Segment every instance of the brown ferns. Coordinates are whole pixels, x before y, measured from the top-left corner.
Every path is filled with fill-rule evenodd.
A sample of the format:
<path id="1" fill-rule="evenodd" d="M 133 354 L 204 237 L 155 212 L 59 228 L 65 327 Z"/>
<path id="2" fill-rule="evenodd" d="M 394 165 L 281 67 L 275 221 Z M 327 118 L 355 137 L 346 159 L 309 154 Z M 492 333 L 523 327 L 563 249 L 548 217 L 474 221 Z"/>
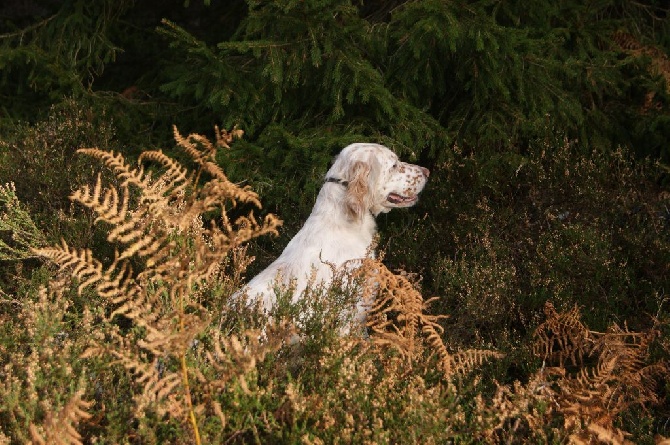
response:
<path id="1" fill-rule="evenodd" d="M 227 207 L 242 202 L 260 208 L 258 196 L 247 187 L 241 187 L 229 181 L 215 161 L 216 149 L 227 148 L 233 137 L 241 137 L 241 131 L 226 132 L 216 129 L 216 144 L 199 135 L 180 136 L 175 127 L 175 139 L 198 166 L 198 171 L 192 172 L 160 151 L 145 151 L 140 157 L 138 166 L 130 166 L 120 154 L 89 147 L 78 152 L 100 159 L 115 175 L 121 185 L 104 187 L 100 175 L 92 189 L 86 185 L 71 195 L 71 199 L 94 211 L 98 221 L 105 221 L 110 227 L 107 240 L 116 246 L 114 260 L 106 268 L 90 251 L 70 248 L 64 240 L 60 246 L 35 250 L 39 254 L 51 259 L 80 281 L 79 292 L 90 286 L 109 303 L 108 322 L 121 315 L 140 328 L 139 334 L 125 333 L 113 328 L 104 342 L 91 344 L 83 357 L 103 353 L 131 372 L 142 389 L 136 398 L 136 410 L 140 412 L 149 407 L 189 421 L 192 427 L 194 442 L 199 443 L 199 431 L 189 383 L 194 371 L 187 366 L 186 356 L 197 336 L 208 327 L 207 309 L 200 307 L 196 296 L 198 286 L 214 274 L 232 250 L 250 239 L 267 234 L 276 234 L 280 221 L 270 214 L 260 223 L 252 213 L 231 222 L 226 214 Z M 207 224 L 203 222 L 203 214 L 219 210 L 222 219 Z M 142 165 L 147 162 L 160 168 L 155 176 Z M 135 272 L 130 263 L 142 267 Z"/>
<path id="2" fill-rule="evenodd" d="M 391 273 L 379 260 L 368 259 L 363 262 L 360 272 L 363 278 L 363 301 L 375 301 L 369 311 L 368 326 L 372 332 L 372 340 L 377 345 L 395 348 L 407 362 L 419 362 L 425 359 L 424 353 L 437 354 L 439 369 L 448 381 L 458 374 L 464 374 L 477 368 L 486 360 L 503 357 L 505 355 L 496 351 L 474 349 L 452 353 L 448 351 L 442 337 L 444 330 L 439 321 L 447 316 L 428 314 L 428 307 L 435 298 L 424 300 L 420 292 L 406 276 Z"/>
<path id="3" fill-rule="evenodd" d="M 617 416 L 633 405 L 653 404 L 660 402 L 657 387 L 658 383 L 670 375 L 667 364 L 663 361 L 654 362 L 650 360 L 650 347 L 660 332 L 654 328 L 641 332 L 633 332 L 614 324 L 605 332 L 590 331 L 581 321 L 580 310 L 576 307 L 564 312 L 557 311 L 548 301 L 545 306 L 546 321 L 536 329 L 533 349 L 536 355 L 550 365 L 558 365 L 541 370 L 548 376 L 547 386 L 551 391 L 550 398 L 556 410 L 563 415 L 566 431 L 574 431 L 571 437 L 572 443 L 591 443 L 595 440 L 616 444 L 626 444 L 625 433 L 614 425 Z M 580 365 L 576 371 L 570 372 L 563 366 L 568 359 L 574 365 Z"/>
<path id="4" fill-rule="evenodd" d="M 91 416 L 86 410 L 93 404 L 82 399 L 83 391 L 81 390 L 74 394 L 62 409 L 55 413 L 48 412 L 41 428 L 31 423 L 29 430 L 32 440 L 27 444 L 44 445 L 82 445 L 82 437 L 75 427 L 80 421 L 89 419 Z"/>

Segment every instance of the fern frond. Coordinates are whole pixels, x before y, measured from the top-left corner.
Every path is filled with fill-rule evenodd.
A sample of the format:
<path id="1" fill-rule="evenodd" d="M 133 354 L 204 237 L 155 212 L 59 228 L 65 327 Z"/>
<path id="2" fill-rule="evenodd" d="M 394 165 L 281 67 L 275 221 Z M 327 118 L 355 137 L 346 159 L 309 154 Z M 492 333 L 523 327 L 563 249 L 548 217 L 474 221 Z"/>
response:
<path id="1" fill-rule="evenodd" d="M 201 168 L 194 174 L 161 151 L 143 152 L 136 167 L 129 166 L 121 154 L 91 148 L 78 151 L 102 160 L 121 182 L 119 187 L 104 188 L 100 174 L 93 187 L 84 186 L 70 197 L 98 214 L 95 222 L 104 221 L 112 225 L 106 240 L 123 245 L 115 251 L 114 261 L 105 269 L 89 250 L 72 249 L 64 242 L 58 247 L 37 251 L 64 267 L 71 268 L 73 274 L 81 280 L 80 291 L 86 286 L 95 285 L 97 292 L 109 304 L 108 321 L 122 315 L 138 328 L 130 335 L 113 328 L 103 344 L 95 340 L 81 358 L 104 352 L 131 372 L 143 391 L 137 402 L 139 412 L 150 404 L 158 411 L 165 410 L 181 418 L 188 416 L 195 438 L 199 438 L 196 417 L 198 407 L 193 404 L 189 382 L 192 372 L 186 359 L 194 340 L 208 324 L 209 314 L 197 302 L 195 294 L 202 283 L 213 275 L 230 250 L 251 239 L 266 234 L 276 234 L 281 221 L 269 214 L 261 222 L 251 213 L 230 223 L 225 207 L 242 202 L 261 207 L 258 195 L 249 188 L 231 183 L 215 161 L 216 148 L 227 147 L 232 138 L 242 135 L 240 129 L 229 132 L 216 129 L 216 144 L 195 133 L 183 138 L 175 128 L 175 140 Z M 209 355 L 213 368 L 227 370 L 252 369 L 268 351 L 278 349 L 284 336 L 276 336 L 277 342 L 260 343 L 256 333 L 246 338 L 244 348 L 240 339 L 219 339 L 216 343 L 217 355 Z M 219 209 L 222 213 L 221 225 L 213 221 L 207 228 L 202 223 L 202 214 Z M 145 160 L 156 164 L 160 171 L 155 178 L 141 166 Z M 131 258 L 144 260 L 141 271 L 136 273 L 131 266 Z M 211 176 L 203 185 L 197 184 L 201 172 Z M 137 192 L 137 199 L 130 200 L 130 187 Z M 241 385 L 247 383 L 242 374 L 238 374 Z M 171 371 L 176 363 L 180 372 Z"/>
<path id="2" fill-rule="evenodd" d="M 233 139 L 241 137 L 244 133 L 242 130 L 234 129 L 229 133 L 226 129 L 221 130 L 215 125 L 215 133 L 216 139 L 214 145 L 204 136 L 197 134 L 190 134 L 184 138 L 178 131 L 176 126 L 173 126 L 173 134 L 176 142 L 201 168 L 205 172 L 213 178 L 226 183 L 231 184 L 224 172 L 215 162 L 217 148 L 228 148 Z M 254 203 L 261 205 L 257 199 Z M 202 149 L 197 148 L 202 146 Z"/>
<path id="3" fill-rule="evenodd" d="M 128 355 L 128 351 L 110 350 L 107 352 L 116 358 L 115 363 L 120 364 L 126 369 L 133 373 L 135 381 L 143 386 L 142 392 L 138 401 L 140 407 L 159 402 L 175 392 L 175 390 L 181 383 L 181 377 L 179 373 L 168 371 L 164 362 L 159 357 L 150 362 L 142 362 L 133 357 Z"/>
<path id="4" fill-rule="evenodd" d="M 568 382 L 567 387 L 570 387 L 574 391 L 575 389 L 587 392 L 593 388 L 600 388 L 607 384 L 610 381 L 615 378 L 614 372 L 618 361 L 618 357 L 613 357 L 606 360 L 600 360 L 595 369 L 582 368 L 577 376 Z"/>
<path id="5" fill-rule="evenodd" d="M 118 175 L 127 175 L 131 171 L 130 167 L 126 164 L 125 159 L 121 153 L 116 153 L 113 151 L 107 151 L 96 148 L 82 148 L 77 150 L 77 153 L 79 153 L 94 157 L 102 160 L 106 166 L 110 168 Z"/>
<path id="6" fill-rule="evenodd" d="M 116 153 L 113 151 L 106 151 L 95 148 L 83 148 L 77 150 L 77 153 L 85 154 L 102 160 L 107 167 L 113 170 L 116 176 L 122 181 L 121 186 L 127 186 L 131 184 L 143 189 L 149 187 L 151 183 L 151 172 L 145 173 L 143 167 L 132 168 L 126 163 L 125 159 L 121 153 Z"/>
<path id="7" fill-rule="evenodd" d="M 575 305 L 571 310 L 561 313 L 557 312 L 552 303 L 547 301 L 544 310 L 546 318 L 544 322 L 537 327 L 534 333 L 533 353 L 547 361 L 558 361 L 560 367 L 569 359 L 573 365 L 579 364 L 592 348 L 593 344 L 591 332 L 582 322 L 579 307 Z"/>
<path id="8" fill-rule="evenodd" d="M 153 325 L 162 315 L 159 309 L 160 303 L 157 296 L 149 293 L 137 286 L 130 287 L 130 292 L 118 296 L 110 302 L 114 304 L 120 304 L 110 314 L 109 319 L 113 319 L 117 315 L 122 315 L 148 330 L 150 335 L 152 330 L 158 332 L 158 329 Z"/>
<path id="9" fill-rule="evenodd" d="M 363 301 L 374 301 L 368 312 L 368 326 L 373 333 L 373 341 L 377 346 L 391 347 L 400 353 L 405 360 L 412 361 L 423 359 L 424 350 L 423 343 L 427 346 L 430 353 L 436 353 L 438 358 L 438 366 L 446 380 L 450 380 L 457 374 L 465 374 L 482 365 L 485 361 L 495 358 L 501 358 L 505 354 L 488 350 L 469 350 L 453 354 L 449 352 L 442 338 L 445 329 L 438 322 L 447 316 L 441 315 L 431 315 L 427 313 L 428 307 L 436 298 L 424 300 L 421 294 L 405 276 L 393 274 L 379 260 L 365 259 L 359 272 L 364 276 Z"/>
<path id="10" fill-rule="evenodd" d="M 215 132 L 216 146 L 219 147 L 230 148 L 229 145 L 235 139 L 239 139 L 243 137 L 244 131 L 240 129 L 236 126 L 230 131 L 225 129 L 221 129 L 217 126 L 215 126 Z"/>
<path id="11" fill-rule="evenodd" d="M 116 302 L 118 297 L 130 298 L 140 291 L 135 281 L 132 268 L 127 261 L 121 261 L 119 257 L 118 251 L 116 251 L 114 261 L 107 269 L 104 274 L 104 279 L 97 285 L 96 289 L 99 295 L 107 299 L 112 302 Z"/>
<path id="12" fill-rule="evenodd" d="M 97 282 L 103 278 L 103 266 L 101 262 L 96 259 L 90 249 L 78 249 L 69 247 L 65 240 L 61 240 L 61 245 L 57 247 L 34 249 L 34 253 L 48 258 L 55 262 L 63 269 L 72 268 L 72 275 L 78 278 L 80 281 L 78 288 L 80 294 L 84 288 Z"/>
<path id="13" fill-rule="evenodd" d="M 200 164 L 208 159 L 212 159 L 216 151 L 215 146 L 206 138 L 197 134 L 191 134 L 184 138 L 179 132 L 175 124 L 173 126 L 173 136 L 176 142 L 196 163 Z M 204 150 L 202 151 L 198 149 L 195 143 L 191 142 L 191 139 L 200 144 Z"/>
<path id="14" fill-rule="evenodd" d="M 278 235 L 277 229 L 282 223 L 277 217 L 271 214 L 266 215 L 262 223 L 258 223 L 252 212 L 248 216 L 239 217 L 233 226 L 230 222 L 225 214 L 222 219 L 223 230 L 213 230 L 211 234 L 212 249 L 224 249 L 228 250 L 244 243 L 258 236 L 269 234 Z"/>
<path id="15" fill-rule="evenodd" d="M 143 236 L 144 227 L 146 226 L 147 222 L 135 217 L 124 222 L 120 222 L 107 234 L 107 240 L 111 242 L 116 242 L 127 243 L 138 237 Z"/>
<path id="16" fill-rule="evenodd" d="M 35 444 L 46 445 L 83 445 L 82 437 L 76 429 L 77 424 L 92 417 L 87 411 L 93 404 L 82 399 L 84 391 L 80 390 L 75 393 L 61 410 L 55 413 L 49 412 L 46 417 L 41 429 L 31 423 L 29 428 L 31 437 Z"/>
<path id="17" fill-rule="evenodd" d="M 216 177 L 216 178 L 203 186 L 202 192 L 207 195 L 220 197 L 222 201 L 229 200 L 234 203 L 238 202 L 249 203 L 260 209 L 262 206 L 256 193 L 252 191 L 249 186 L 240 187 L 232 183 L 226 178 Z M 209 174 L 213 174 L 210 170 Z"/>
<path id="18" fill-rule="evenodd" d="M 107 188 L 104 193 L 104 196 L 100 196 L 102 192 L 101 175 L 98 173 L 96 183 L 92 192 L 89 187 L 85 185 L 70 196 L 70 199 L 80 203 L 86 207 L 94 210 L 98 215 L 95 222 L 101 221 L 105 221 L 115 225 L 121 224 L 127 219 L 128 215 L 129 193 L 127 187 L 122 187 L 122 197 L 120 201 L 117 189 L 113 187 Z"/>
<path id="19" fill-rule="evenodd" d="M 667 378 L 670 373 L 665 362 L 649 363 L 649 349 L 659 333 L 653 328 L 644 332 L 632 332 L 615 324 L 604 333 L 590 331 L 580 322 L 580 315 L 576 308 L 559 314 L 549 303 L 544 307 L 547 320 L 536 330 L 536 352 L 559 361 L 561 367 L 553 368 L 553 374 L 560 377 L 555 381 L 556 390 L 551 396 L 558 409 L 564 415 L 565 429 L 578 431 L 570 436 L 575 442 L 591 443 L 595 440 L 610 440 L 614 437 L 622 438 L 621 431 L 614 426 L 616 418 L 620 413 L 632 405 L 658 402 L 656 387 L 660 379 Z M 562 366 L 562 361 L 568 358 L 575 358 L 575 362 L 582 365 L 578 371 L 571 374 Z M 596 361 L 595 366 L 587 367 L 583 365 L 586 357 L 591 361 Z M 613 441 L 609 443 L 628 443 Z"/>
<path id="20" fill-rule="evenodd" d="M 146 151 L 139 156 L 138 162 L 148 161 L 157 162 L 166 170 L 161 173 L 160 177 L 160 181 L 154 181 L 151 187 L 147 188 L 142 195 L 142 199 L 159 201 L 163 196 L 168 195 L 173 196 L 184 190 L 191 182 L 186 168 L 182 166 L 176 161 L 168 157 L 160 150 Z M 161 189 L 164 185 L 165 189 Z"/>
<path id="21" fill-rule="evenodd" d="M 172 241 L 166 240 L 164 236 L 153 238 L 139 231 L 134 231 L 118 238 L 119 242 L 128 243 L 130 244 L 123 251 L 120 256 L 120 259 L 124 259 L 136 256 L 144 258 L 151 258 L 154 263 L 156 262 L 156 258 L 152 258 L 155 254 L 161 251 L 166 245 L 170 246 L 174 244 Z"/>
<path id="22" fill-rule="evenodd" d="M 450 376 L 459 370 L 454 368 L 455 362 L 454 357 L 449 353 L 441 337 L 433 326 L 429 325 L 424 325 L 422 329 L 423 332 L 426 336 L 426 340 L 432 349 L 437 352 L 439 359 L 438 365 L 445 376 Z"/>

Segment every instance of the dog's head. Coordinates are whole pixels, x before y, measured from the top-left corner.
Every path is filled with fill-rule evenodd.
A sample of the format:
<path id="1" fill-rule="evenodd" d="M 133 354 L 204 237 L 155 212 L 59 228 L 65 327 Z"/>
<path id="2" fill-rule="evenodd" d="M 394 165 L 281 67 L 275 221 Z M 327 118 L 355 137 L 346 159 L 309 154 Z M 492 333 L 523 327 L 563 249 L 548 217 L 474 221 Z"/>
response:
<path id="1" fill-rule="evenodd" d="M 337 157 L 333 165 L 326 175 L 326 180 L 330 182 L 338 182 L 346 188 L 345 201 L 345 207 L 349 216 L 353 219 L 360 219 L 367 211 L 375 215 L 387 212 L 394 208 L 412 206 L 417 202 L 419 193 L 423 190 L 429 175 L 429 170 L 423 167 L 403 162 L 399 160 L 397 155 L 382 145 L 366 143 L 355 143 L 344 148 Z"/>

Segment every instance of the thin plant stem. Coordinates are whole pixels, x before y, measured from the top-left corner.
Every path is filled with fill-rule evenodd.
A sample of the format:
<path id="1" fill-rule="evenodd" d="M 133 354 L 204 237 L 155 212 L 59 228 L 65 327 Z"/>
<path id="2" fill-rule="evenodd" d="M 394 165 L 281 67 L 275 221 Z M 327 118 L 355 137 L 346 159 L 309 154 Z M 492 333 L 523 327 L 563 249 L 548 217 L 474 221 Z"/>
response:
<path id="1" fill-rule="evenodd" d="M 184 391 L 189 413 L 189 420 L 192 426 L 196 445 L 201 445 L 201 441 L 197 421 L 193 407 L 188 376 L 188 370 L 186 362 L 186 349 L 180 356 L 180 360 L 182 375 L 182 379 L 184 387 Z M 180 292 L 179 299 L 179 305 L 180 329 L 183 331 L 185 327 L 184 324 L 184 294 Z M 189 275 L 187 289 L 191 290 L 191 278 Z"/>

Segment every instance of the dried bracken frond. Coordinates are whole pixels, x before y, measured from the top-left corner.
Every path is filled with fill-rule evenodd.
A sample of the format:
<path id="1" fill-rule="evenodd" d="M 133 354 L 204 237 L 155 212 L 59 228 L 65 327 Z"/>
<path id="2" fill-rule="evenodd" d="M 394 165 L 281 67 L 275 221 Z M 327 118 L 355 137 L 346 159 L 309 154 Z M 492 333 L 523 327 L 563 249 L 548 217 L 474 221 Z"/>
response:
<path id="1" fill-rule="evenodd" d="M 70 248 L 63 239 L 60 246 L 36 249 L 35 252 L 40 255 L 49 258 L 60 265 L 63 268 L 72 268 L 72 274 L 80 280 L 79 291 L 88 286 L 93 284 L 103 278 L 103 266 L 101 262 L 94 257 L 91 249 L 82 249 Z"/>
<path id="2" fill-rule="evenodd" d="M 500 352 L 485 350 L 471 350 L 449 353 L 442 337 L 444 329 L 438 322 L 446 316 L 429 314 L 427 310 L 433 299 L 424 300 L 421 294 L 406 276 L 393 274 L 379 260 L 365 259 L 359 272 L 363 278 L 363 300 L 376 302 L 369 308 L 368 326 L 373 333 L 372 339 L 377 345 L 393 347 L 409 362 L 422 358 L 426 345 L 430 353 L 437 354 L 439 368 L 447 380 L 458 374 L 464 374 L 477 368 L 486 360 L 504 357 Z"/>
<path id="3" fill-rule="evenodd" d="M 660 403 L 657 385 L 670 375 L 666 361 L 650 362 L 649 351 L 658 334 L 656 329 L 635 333 L 614 324 L 604 333 L 589 330 L 581 321 L 581 315 L 577 307 L 564 312 L 557 311 L 549 301 L 545 306 L 546 320 L 536 329 L 534 351 L 546 363 L 525 384 L 499 385 L 496 394 L 488 404 L 482 397 L 477 397 L 477 410 L 480 414 L 479 423 L 485 427 L 482 439 L 492 443 L 513 442 L 518 437 L 525 437 L 530 431 L 542 442 L 551 442 L 546 427 L 552 418 L 562 417 L 564 439 L 573 444 L 606 444 L 629 445 L 628 434 L 615 424 L 621 413 L 632 405 Z M 573 366 L 568 369 L 563 365 L 569 358 Z"/>
<path id="4" fill-rule="evenodd" d="M 217 147 L 225 147 L 243 132 L 235 129 L 230 133 L 216 129 L 216 145 L 200 135 L 180 136 L 175 127 L 175 140 L 200 168 L 193 173 L 160 151 L 149 151 L 141 154 L 137 168 L 128 165 L 122 155 L 91 148 L 79 152 L 101 159 L 118 178 L 121 186 L 104 188 L 100 175 L 92 189 L 86 186 L 72 194 L 71 199 L 94 211 L 98 219 L 111 225 L 107 240 L 120 246 L 110 266 L 105 267 L 90 251 L 70 248 L 64 240 L 60 246 L 35 250 L 38 254 L 50 258 L 80 281 L 79 292 L 90 286 L 109 302 L 109 321 L 119 316 L 131 321 L 139 330 L 132 334 L 113 329 L 102 343 L 93 342 L 83 357 L 105 353 L 131 372 L 143 389 L 135 407 L 140 412 L 150 407 L 160 413 L 167 412 L 179 419 L 188 418 L 193 429 L 195 442 L 199 442 L 197 422 L 189 384 L 190 373 L 186 358 L 197 338 L 208 327 L 209 315 L 195 298 L 196 290 L 218 270 L 230 251 L 251 239 L 266 234 L 276 234 L 280 221 L 270 214 L 260 223 L 251 212 L 231 223 L 226 214 L 226 206 L 244 202 L 260 207 L 257 195 L 247 187 L 241 187 L 230 182 L 214 161 Z M 216 369 L 231 369 L 260 360 L 273 344 L 260 345 L 257 341 L 248 341 L 243 349 L 236 338 L 218 338 L 211 362 Z M 213 210 L 221 211 L 222 219 L 205 226 L 202 215 Z M 157 165 L 160 171 L 154 177 L 143 168 L 145 163 Z M 131 258 L 144 266 L 137 273 L 130 265 Z M 202 185 L 198 183 L 203 173 L 209 177 Z M 223 356 L 233 357 L 230 361 L 219 362 Z"/>
<path id="5" fill-rule="evenodd" d="M 394 274 L 380 262 L 368 259 L 363 263 L 361 270 L 365 275 L 365 281 L 363 301 L 374 301 L 374 305 L 370 309 L 370 318 L 369 327 L 382 338 L 387 335 L 388 328 L 392 326 L 392 335 L 399 336 L 409 339 L 413 339 L 417 329 L 424 310 L 424 303 L 423 298 L 407 279 L 399 275 Z M 392 321 L 387 315 L 396 314 L 397 322 Z"/>
<path id="6" fill-rule="evenodd" d="M 44 422 L 39 428 L 33 424 L 30 425 L 30 432 L 32 440 L 29 444 L 48 445 L 79 445 L 83 444 L 82 437 L 76 429 L 77 424 L 83 420 L 89 419 L 92 416 L 86 411 L 93 404 L 82 399 L 84 390 L 80 390 L 72 396 L 65 406 L 59 411 L 55 413 L 48 412 Z"/>
<path id="7" fill-rule="evenodd" d="M 145 189 L 140 199 L 148 203 L 149 210 L 157 210 L 162 212 L 166 209 L 164 205 L 170 202 L 173 198 L 179 197 L 192 182 L 188 170 L 176 161 L 172 159 L 160 151 L 146 151 L 141 154 L 138 160 L 139 163 L 148 162 L 152 162 L 160 165 L 163 169 L 159 179 L 152 182 L 150 187 Z"/>
<path id="8" fill-rule="evenodd" d="M 203 172 L 211 176 L 214 179 L 209 184 L 213 186 L 217 185 L 223 189 L 234 193 L 229 196 L 233 201 L 249 203 L 253 204 L 260 208 L 261 205 L 257 194 L 251 190 L 248 186 L 242 187 L 232 184 L 222 170 L 216 163 L 215 157 L 218 148 L 230 148 L 229 145 L 235 138 L 240 138 L 244 132 L 236 128 L 230 132 L 215 127 L 216 141 L 213 145 L 208 139 L 201 135 L 195 134 L 191 134 L 184 138 L 174 126 L 173 131 L 174 137 L 177 143 L 199 166 Z M 193 183 L 199 182 L 197 176 Z"/>
<path id="9" fill-rule="evenodd" d="M 167 408 L 162 407 L 162 403 L 156 403 L 166 399 L 173 394 L 175 389 L 179 387 L 183 390 L 183 382 L 180 373 L 167 371 L 165 361 L 161 359 L 155 359 L 150 362 L 144 362 L 129 354 L 129 351 L 117 350 L 108 351 L 116 358 L 116 362 L 120 364 L 134 375 L 135 380 L 142 388 L 142 392 L 135 397 L 137 405 L 136 409 L 140 412 L 144 411 L 148 407 L 153 407 L 161 414 L 169 410 L 177 417 L 183 417 L 184 407 L 176 408 L 171 405 Z"/>
<path id="10" fill-rule="evenodd" d="M 535 333 L 534 352 L 549 363 L 556 363 L 557 367 L 545 369 L 547 373 L 556 377 L 551 384 L 552 401 L 558 411 L 563 415 L 565 431 L 574 431 L 570 438 L 575 443 L 590 443 L 594 440 L 614 444 L 626 444 L 625 433 L 613 424 L 619 414 L 633 405 L 639 405 L 659 403 L 657 383 L 670 375 L 666 362 L 649 363 L 650 347 L 659 334 L 655 328 L 644 332 L 633 332 L 614 324 L 604 333 L 589 330 L 583 325 L 579 311 L 575 308 L 563 313 L 558 313 L 548 301 L 545 306 L 546 321 L 539 326 Z M 569 373 L 562 365 L 568 357 L 574 365 L 582 365 L 573 373 Z M 585 366 L 590 361 L 594 366 Z"/>
<path id="11" fill-rule="evenodd" d="M 77 153 L 85 154 L 102 160 L 107 167 L 113 170 L 115 176 L 121 180 L 121 187 L 132 185 L 142 188 L 148 188 L 151 183 L 151 173 L 146 173 L 142 167 L 134 168 L 127 164 L 122 154 L 111 151 L 107 151 L 96 148 L 84 148 L 77 150 Z"/>
<path id="12" fill-rule="evenodd" d="M 122 188 L 122 193 L 121 200 L 119 200 L 119 194 L 116 188 L 113 187 L 106 189 L 102 198 L 100 196 L 102 187 L 101 182 L 101 177 L 99 174 L 92 194 L 87 185 L 73 194 L 72 199 L 77 201 L 89 208 L 97 207 L 98 216 L 95 222 L 104 221 L 114 225 L 118 225 L 124 222 L 128 217 L 128 211 L 129 195 L 127 186 Z"/>
<path id="13" fill-rule="evenodd" d="M 470 372 L 482 366 L 486 362 L 493 359 L 501 359 L 506 355 L 497 351 L 489 350 L 469 349 L 467 350 L 458 352 L 451 354 L 451 367 L 454 372 L 465 374 Z"/>
<path id="14" fill-rule="evenodd" d="M 492 399 L 488 404 L 480 395 L 476 399 L 476 407 L 479 414 L 478 422 L 485 426 L 482 437 L 489 443 L 512 443 L 517 430 L 524 429 L 535 432 L 543 442 L 547 440 L 544 434 L 542 427 L 554 412 L 552 403 L 545 403 L 552 400 L 553 392 L 547 381 L 548 377 L 543 369 L 531 377 L 530 381 L 524 385 L 517 381 L 511 385 L 501 385 L 497 383 L 497 389 Z M 542 405 L 546 406 L 542 411 L 537 407 Z"/>
<path id="15" fill-rule="evenodd" d="M 549 362 L 558 362 L 559 366 L 563 366 L 568 359 L 573 365 L 577 365 L 594 344 L 589 331 L 582 323 L 580 311 L 577 305 L 567 312 L 561 313 L 557 312 L 552 303 L 547 301 L 544 310 L 546 319 L 535 331 L 535 341 L 533 345 L 533 353 Z"/>

